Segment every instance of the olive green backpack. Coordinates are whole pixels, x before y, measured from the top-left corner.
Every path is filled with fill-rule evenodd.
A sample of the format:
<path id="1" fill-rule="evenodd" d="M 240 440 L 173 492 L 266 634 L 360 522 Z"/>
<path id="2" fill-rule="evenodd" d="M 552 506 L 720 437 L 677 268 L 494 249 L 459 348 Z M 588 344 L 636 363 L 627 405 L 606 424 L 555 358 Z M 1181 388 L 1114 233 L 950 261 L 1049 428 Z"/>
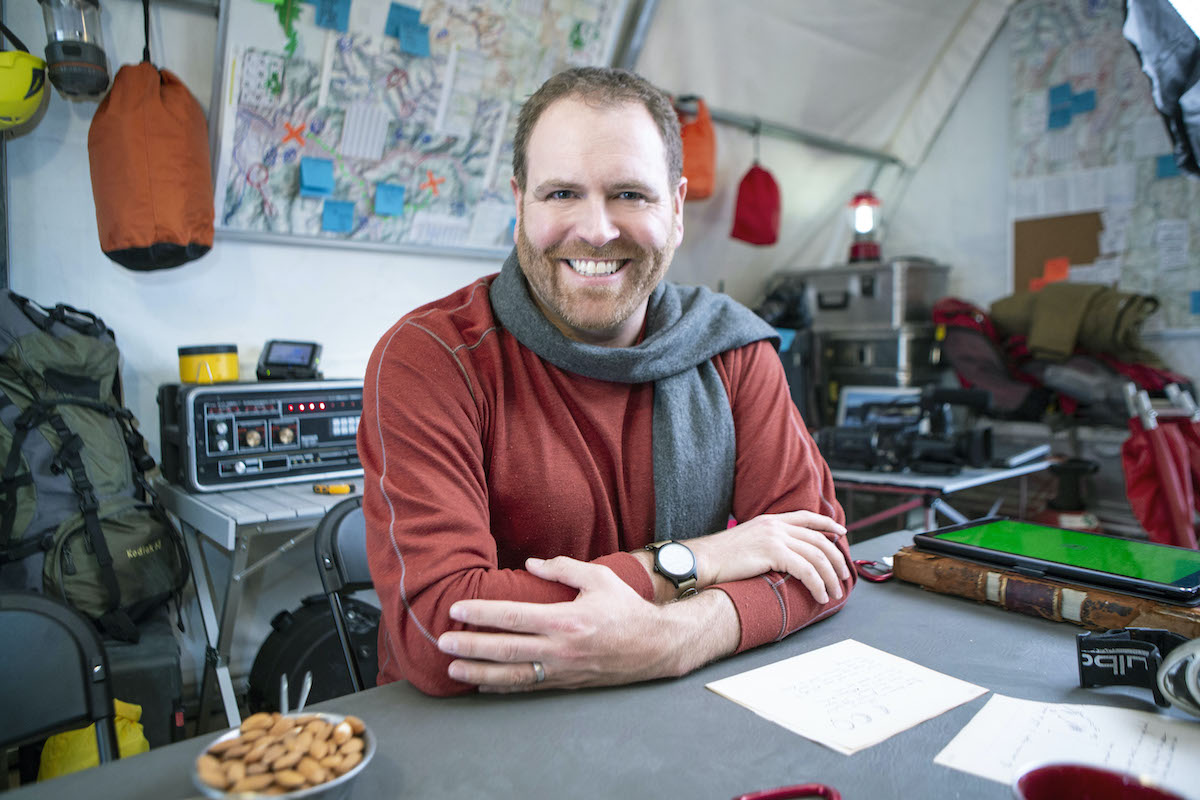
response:
<path id="1" fill-rule="evenodd" d="M 121 403 L 118 367 L 120 356 L 113 334 L 97 316 L 62 304 L 48 310 L 9 290 L 0 296 L 0 588 L 34 590 L 62 599 L 94 619 L 108 637 L 136 642 L 136 623 L 178 596 L 190 574 L 182 539 L 158 504 L 144 473 L 155 466 L 147 452 L 134 415 Z"/>

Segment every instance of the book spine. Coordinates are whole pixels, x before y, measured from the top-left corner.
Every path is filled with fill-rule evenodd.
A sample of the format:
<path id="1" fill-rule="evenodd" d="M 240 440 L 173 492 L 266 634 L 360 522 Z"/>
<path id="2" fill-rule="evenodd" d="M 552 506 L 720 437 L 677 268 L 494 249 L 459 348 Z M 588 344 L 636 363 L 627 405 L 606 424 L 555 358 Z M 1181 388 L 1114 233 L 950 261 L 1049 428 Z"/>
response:
<path id="1" fill-rule="evenodd" d="M 1200 637 L 1200 609 L 1165 605 L 1156 601 L 1079 586 L 1065 585 L 951 558 L 922 553 L 906 548 L 895 555 L 893 567 L 895 578 L 920 585 L 935 592 L 963 597 L 1027 615 L 1055 621 L 1066 621 L 1095 631 L 1127 627 L 1161 628 L 1191 637 Z"/>

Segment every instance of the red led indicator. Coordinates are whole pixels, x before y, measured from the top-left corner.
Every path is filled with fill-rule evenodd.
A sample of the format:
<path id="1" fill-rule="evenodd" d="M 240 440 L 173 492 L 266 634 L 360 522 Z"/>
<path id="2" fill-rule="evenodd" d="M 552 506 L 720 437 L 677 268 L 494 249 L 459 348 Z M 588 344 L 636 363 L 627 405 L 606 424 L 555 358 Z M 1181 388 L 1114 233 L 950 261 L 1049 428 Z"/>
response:
<path id="1" fill-rule="evenodd" d="M 289 404 L 288 406 L 288 410 L 289 412 L 294 410 L 294 404 Z"/>
<path id="2" fill-rule="evenodd" d="M 314 403 L 309 403 L 309 410 L 315 410 L 316 407 Z"/>
<path id="3" fill-rule="evenodd" d="M 319 407 L 321 410 L 325 410 L 326 406 L 327 405 L 323 402 L 319 402 Z"/>

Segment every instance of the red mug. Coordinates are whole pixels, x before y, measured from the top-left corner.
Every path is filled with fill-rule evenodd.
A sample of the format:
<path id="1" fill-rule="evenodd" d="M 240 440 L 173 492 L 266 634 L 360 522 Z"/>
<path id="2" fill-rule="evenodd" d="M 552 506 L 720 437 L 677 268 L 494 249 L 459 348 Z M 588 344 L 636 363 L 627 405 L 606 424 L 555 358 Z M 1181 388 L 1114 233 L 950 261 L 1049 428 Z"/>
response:
<path id="1" fill-rule="evenodd" d="M 1134 775 L 1120 772 L 1103 767 L 1068 763 L 1053 763 L 1041 765 L 1025 770 L 1013 783 L 1014 796 L 1019 800 L 1186 800 L 1180 796 Z"/>

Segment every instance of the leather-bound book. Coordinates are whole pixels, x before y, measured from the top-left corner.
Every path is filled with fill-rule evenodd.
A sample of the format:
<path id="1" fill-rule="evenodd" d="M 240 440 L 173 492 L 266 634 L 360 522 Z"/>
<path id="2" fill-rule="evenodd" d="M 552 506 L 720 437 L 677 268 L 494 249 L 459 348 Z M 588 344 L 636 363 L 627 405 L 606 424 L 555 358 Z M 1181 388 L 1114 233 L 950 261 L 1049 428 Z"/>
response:
<path id="1" fill-rule="evenodd" d="M 893 571 L 897 579 L 916 584 L 935 592 L 963 597 L 1032 616 L 1073 623 L 1089 629 L 1102 630 L 1130 627 L 1161 628 L 1192 638 L 1200 637 L 1200 607 L 1186 607 L 1112 591 L 1025 575 L 995 567 L 906 547 L 895 553 Z"/>

